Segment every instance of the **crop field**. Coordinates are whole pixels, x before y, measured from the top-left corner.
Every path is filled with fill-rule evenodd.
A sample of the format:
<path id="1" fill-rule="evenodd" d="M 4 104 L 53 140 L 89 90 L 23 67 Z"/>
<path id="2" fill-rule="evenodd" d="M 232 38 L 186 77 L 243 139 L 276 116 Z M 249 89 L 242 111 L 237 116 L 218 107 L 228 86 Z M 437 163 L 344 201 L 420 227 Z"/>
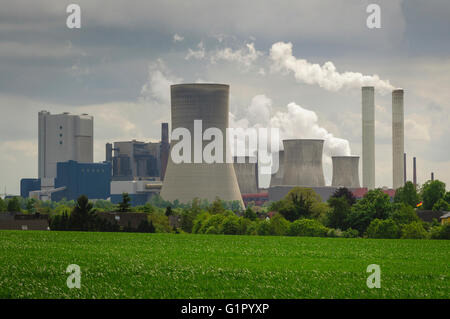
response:
<path id="1" fill-rule="evenodd" d="M 362 239 L 206 235 L 108 233 L 14 231 L 0 231 L 0 298 L 450 298 L 450 241 L 428 240 L 384 240 Z M 67 276 L 66 269 L 69 264 L 78 264 L 81 270 L 81 288 L 69 289 L 66 284 Z M 381 288 L 369 289 L 365 283 L 369 274 L 366 270 L 369 264 L 379 264 L 381 271 Z"/>

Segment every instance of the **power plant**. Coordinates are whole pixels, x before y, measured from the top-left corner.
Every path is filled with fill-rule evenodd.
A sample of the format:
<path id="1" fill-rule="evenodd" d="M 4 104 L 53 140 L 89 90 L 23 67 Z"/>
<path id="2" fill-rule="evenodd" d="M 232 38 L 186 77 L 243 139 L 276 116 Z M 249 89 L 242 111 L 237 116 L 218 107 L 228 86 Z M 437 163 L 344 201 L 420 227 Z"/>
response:
<path id="1" fill-rule="evenodd" d="M 333 156 L 332 159 L 333 172 L 332 179 L 332 186 L 337 187 L 356 188 L 360 188 L 359 175 L 359 156 Z"/>
<path id="2" fill-rule="evenodd" d="M 234 168 L 238 183 L 241 194 L 253 194 L 258 193 L 258 187 L 257 180 L 258 172 L 257 157 L 244 156 L 242 157 L 234 157 Z"/>
<path id="3" fill-rule="evenodd" d="M 403 160 L 404 152 L 404 104 L 403 106 L 404 93 L 403 89 L 397 89 L 392 92 L 392 143 L 393 165 L 393 188 L 396 189 L 404 185 L 404 158 Z"/>
<path id="4" fill-rule="evenodd" d="M 284 168 L 283 177 L 283 185 L 310 186 L 320 187 L 325 185 L 325 181 L 323 172 L 322 161 L 323 146 L 324 140 L 314 139 L 289 139 L 287 140 L 283 140 L 284 152 L 284 160 L 283 164 Z"/>
<path id="5" fill-rule="evenodd" d="M 375 189 L 375 112 L 374 91 L 374 87 L 366 87 L 362 87 L 362 181 L 363 187 L 367 187 L 369 189 Z"/>
<path id="6" fill-rule="evenodd" d="M 173 201 L 177 200 L 186 203 L 196 198 L 214 201 L 217 197 L 227 201 L 240 201 L 243 206 L 241 194 L 231 158 L 220 163 L 206 163 L 203 158 L 198 164 L 194 162 L 195 151 L 191 153 L 190 163 L 183 162 L 179 163 L 174 162 L 172 156 L 169 156 L 168 163 L 161 192 L 161 197 L 166 200 Z M 229 86 L 222 84 L 179 84 L 171 86 L 171 121 L 172 132 L 178 128 L 187 130 L 191 136 L 191 145 L 194 145 L 194 120 L 202 120 L 202 135 L 209 128 L 216 128 L 220 130 L 225 140 L 222 146 L 222 154 L 227 154 L 228 142 L 226 131 L 229 117 Z M 170 144 L 171 152 L 176 142 L 173 136 Z M 202 140 L 202 151 L 207 143 Z"/>
<path id="7" fill-rule="evenodd" d="M 159 193 L 164 200 L 190 203 L 194 198 L 205 199 L 211 202 L 218 198 L 227 201 L 262 203 L 268 200 L 280 200 L 295 186 L 311 188 L 325 200 L 340 186 L 359 193 L 375 188 L 375 89 L 371 86 L 362 87 L 362 189 L 359 177 L 359 156 L 332 156 L 332 173 L 331 186 L 325 186 L 322 158 L 324 145 L 324 139 L 286 139 L 282 141 L 284 150 L 279 151 L 279 169 L 271 175 L 270 186 L 265 190 L 259 187 L 258 176 L 258 156 L 231 157 L 230 148 L 227 132 L 229 115 L 229 84 L 179 84 L 171 86 L 171 116 L 172 142 L 169 138 L 169 123 L 161 124 L 161 141 L 151 142 L 125 141 L 106 144 L 106 162 L 93 164 L 93 117 L 86 114 L 74 115 L 67 113 L 53 115 L 45 111 L 39 112 L 39 179 L 22 179 L 21 184 L 21 194 L 25 197 L 32 195 L 41 198 L 74 198 L 80 191 L 99 198 L 107 198 L 116 204 L 121 201 L 123 192 L 129 193 L 133 205 L 144 205 L 155 194 Z M 406 183 L 406 155 L 404 147 L 404 89 L 394 89 L 392 93 L 392 128 L 393 188 L 397 189 Z M 413 161 L 413 183 L 417 185 L 416 160 L 414 156 Z M 182 160 L 174 159 L 169 153 L 178 151 Z M 218 138 L 218 130 L 223 140 L 219 143 L 213 143 L 213 137 Z M 203 159 L 208 148 L 213 159 Z M 178 145 L 186 142 L 188 150 Z M 215 155 L 221 153 L 226 157 L 220 159 Z"/>

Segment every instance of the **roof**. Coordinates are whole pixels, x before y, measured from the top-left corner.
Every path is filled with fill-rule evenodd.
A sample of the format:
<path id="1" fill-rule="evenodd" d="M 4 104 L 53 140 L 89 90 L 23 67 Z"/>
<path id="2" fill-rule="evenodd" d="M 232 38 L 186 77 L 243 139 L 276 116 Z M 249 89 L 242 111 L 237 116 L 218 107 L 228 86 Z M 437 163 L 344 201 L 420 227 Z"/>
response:
<path id="1" fill-rule="evenodd" d="M 439 218 L 441 219 L 450 218 L 450 212 L 445 212 L 446 213 Z"/>

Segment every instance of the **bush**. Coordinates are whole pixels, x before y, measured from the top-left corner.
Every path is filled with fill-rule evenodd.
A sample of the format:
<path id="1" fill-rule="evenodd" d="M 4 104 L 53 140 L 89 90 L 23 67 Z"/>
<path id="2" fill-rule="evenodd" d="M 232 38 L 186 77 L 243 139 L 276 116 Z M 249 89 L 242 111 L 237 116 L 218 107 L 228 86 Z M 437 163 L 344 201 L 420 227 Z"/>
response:
<path id="1" fill-rule="evenodd" d="M 437 226 L 433 227 L 431 231 L 431 238 L 434 239 L 450 239 L 450 224 L 443 224 L 445 225 Z"/>
<path id="2" fill-rule="evenodd" d="M 249 219 L 253 221 L 256 220 L 257 216 L 257 215 L 253 210 L 251 207 L 248 207 L 244 212 L 244 218 Z"/>
<path id="3" fill-rule="evenodd" d="M 257 234 L 262 236 L 266 236 L 271 235 L 271 230 L 270 221 L 266 220 L 263 221 L 258 223 L 257 226 Z"/>
<path id="4" fill-rule="evenodd" d="M 427 238 L 428 235 L 426 231 L 421 222 L 415 221 L 402 227 L 402 234 L 401 238 L 404 239 L 423 239 Z"/>
<path id="5" fill-rule="evenodd" d="M 240 230 L 239 218 L 236 216 L 227 216 L 223 221 L 221 226 L 222 232 L 223 234 L 230 235 L 235 235 L 239 234 Z"/>
<path id="6" fill-rule="evenodd" d="M 216 227 L 214 226 L 209 227 L 206 231 L 205 234 L 218 234 L 218 231 Z"/>
<path id="7" fill-rule="evenodd" d="M 294 236 L 299 236 L 320 237 L 326 237 L 328 229 L 316 220 L 308 219 L 300 219 L 293 222 L 290 227 L 289 231 L 289 235 Z"/>
<path id="8" fill-rule="evenodd" d="M 341 237 L 343 236 L 343 232 L 339 229 L 330 228 L 327 233 L 327 237 Z"/>
<path id="9" fill-rule="evenodd" d="M 201 227 L 198 232 L 204 234 L 208 228 L 209 229 L 212 226 L 216 227 L 218 233 L 221 233 L 221 226 L 225 218 L 225 216 L 220 214 L 216 214 L 214 215 L 210 215 L 203 223 Z"/>
<path id="10" fill-rule="evenodd" d="M 289 231 L 290 223 L 290 222 L 285 219 L 281 214 L 277 213 L 270 219 L 270 234 L 280 236 L 287 235 Z"/>
<path id="11" fill-rule="evenodd" d="M 196 234 L 199 233 L 200 233 L 200 229 L 202 228 L 204 223 L 207 221 L 210 216 L 210 214 L 205 212 L 198 215 L 194 220 L 192 228 L 192 233 Z"/>
<path id="12" fill-rule="evenodd" d="M 397 205 L 396 205 L 395 209 L 391 217 L 394 221 L 400 225 L 404 225 L 419 221 L 419 218 L 413 208 L 406 204 L 402 203 Z"/>
<path id="13" fill-rule="evenodd" d="M 380 238 L 391 239 L 400 237 L 400 230 L 398 226 L 393 219 L 388 219 L 384 220 L 378 219 L 374 219 L 370 224 L 367 230 L 367 236 L 370 238 Z"/>
<path id="14" fill-rule="evenodd" d="M 341 234 L 345 238 L 356 238 L 360 235 L 359 234 L 358 230 L 350 228 L 349 228 Z"/>

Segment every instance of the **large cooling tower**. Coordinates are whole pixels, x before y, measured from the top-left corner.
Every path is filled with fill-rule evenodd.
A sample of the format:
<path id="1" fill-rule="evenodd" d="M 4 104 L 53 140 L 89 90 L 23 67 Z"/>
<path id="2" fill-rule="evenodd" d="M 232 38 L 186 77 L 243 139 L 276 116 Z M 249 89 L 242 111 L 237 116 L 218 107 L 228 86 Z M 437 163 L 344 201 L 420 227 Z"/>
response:
<path id="1" fill-rule="evenodd" d="M 360 188 L 359 175 L 359 156 L 333 156 L 332 159 L 333 171 L 332 182 L 332 186 L 337 187 Z"/>
<path id="2" fill-rule="evenodd" d="M 241 194 L 253 194 L 258 193 L 257 178 L 257 157 L 242 156 L 244 157 L 234 157 L 234 168 L 238 183 Z"/>
<path id="3" fill-rule="evenodd" d="M 284 150 L 284 164 L 283 185 L 307 186 L 316 187 L 325 186 L 324 173 L 323 175 L 322 160 L 323 146 L 324 140 L 310 139 L 292 139 L 288 140 L 283 140 Z"/>
<path id="4" fill-rule="evenodd" d="M 202 126 L 201 135 L 207 128 L 216 128 L 221 131 L 225 140 L 223 144 L 223 154 L 225 154 L 228 143 L 226 139 L 226 130 L 228 126 L 229 108 L 229 86 L 221 84 L 180 84 L 171 86 L 171 107 L 172 133 L 171 150 L 179 141 L 174 139 L 173 133 L 176 128 L 185 128 L 190 132 L 192 149 L 190 163 L 174 163 L 172 154 L 170 154 L 161 193 L 163 199 L 171 201 L 178 200 L 184 204 L 196 198 L 212 201 L 217 197 L 225 201 L 238 200 L 243 204 L 231 157 L 227 162 L 207 164 L 203 159 L 198 163 L 194 163 L 195 144 L 194 139 L 194 120 L 202 120 Z M 204 141 L 202 149 L 212 141 Z"/>
<path id="5" fill-rule="evenodd" d="M 403 160 L 404 152 L 404 107 L 403 103 L 404 91 L 401 89 L 397 89 L 392 92 L 392 136 L 393 158 L 393 188 L 396 189 L 400 187 L 404 186 L 404 158 Z"/>
<path id="6" fill-rule="evenodd" d="M 374 93 L 374 87 L 362 87 L 362 161 L 363 187 L 367 187 L 369 189 L 375 189 L 375 116 Z"/>
<path id="7" fill-rule="evenodd" d="M 278 171 L 271 175 L 270 187 L 283 185 L 283 181 L 284 165 L 284 152 L 285 151 L 281 150 L 279 152 L 279 166 Z"/>

